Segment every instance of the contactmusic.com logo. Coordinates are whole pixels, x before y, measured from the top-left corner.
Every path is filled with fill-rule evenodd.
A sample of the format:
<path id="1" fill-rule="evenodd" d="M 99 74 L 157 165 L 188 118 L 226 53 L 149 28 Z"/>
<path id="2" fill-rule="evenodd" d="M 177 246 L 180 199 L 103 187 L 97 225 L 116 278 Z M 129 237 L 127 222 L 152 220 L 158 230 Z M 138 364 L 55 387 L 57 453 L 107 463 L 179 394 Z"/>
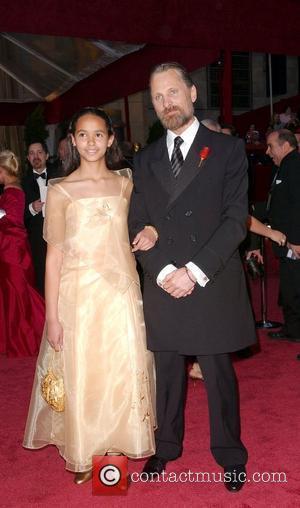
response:
<path id="1" fill-rule="evenodd" d="M 93 456 L 93 467 L 92 490 L 93 495 L 126 495 L 128 486 L 128 459 L 124 456 Z"/>

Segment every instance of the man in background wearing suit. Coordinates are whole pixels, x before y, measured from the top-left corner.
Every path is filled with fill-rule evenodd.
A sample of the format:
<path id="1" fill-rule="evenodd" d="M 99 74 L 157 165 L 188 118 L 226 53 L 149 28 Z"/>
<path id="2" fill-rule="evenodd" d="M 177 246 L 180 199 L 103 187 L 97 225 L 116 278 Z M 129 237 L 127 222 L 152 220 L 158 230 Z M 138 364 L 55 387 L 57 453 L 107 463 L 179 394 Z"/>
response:
<path id="1" fill-rule="evenodd" d="M 27 158 L 30 164 L 30 166 L 23 180 L 22 184 L 25 195 L 25 225 L 28 232 L 36 278 L 36 287 L 43 296 L 44 294 L 45 261 L 46 257 L 46 243 L 43 238 L 43 225 L 44 221 L 43 212 L 43 206 L 45 199 L 48 180 L 57 176 L 52 169 L 47 167 L 47 161 L 49 156 L 47 146 L 43 141 L 34 141 L 28 147 Z"/>
<path id="2" fill-rule="evenodd" d="M 238 248 L 246 233 L 246 221 L 248 213 L 247 186 L 247 165 L 243 144 L 239 139 L 214 132 L 201 125 L 195 117 L 193 104 L 197 97 L 197 91 L 190 77 L 179 63 L 166 63 L 156 67 L 149 78 L 153 105 L 158 117 L 167 130 L 166 135 L 136 154 L 134 168 L 134 186 L 129 215 L 129 227 L 131 238 L 145 225 L 150 225 L 158 231 L 158 241 L 153 249 L 135 252 L 144 272 L 144 290 L 143 297 L 148 346 L 154 352 L 157 376 L 157 409 L 156 454 L 147 461 L 143 472 L 149 476 L 162 474 L 168 460 L 176 460 L 182 453 L 186 383 L 185 355 L 196 356 L 202 370 L 207 391 L 210 421 L 211 451 L 217 463 L 225 469 L 224 483 L 229 491 L 238 491 L 246 480 L 247 451 L 240 438 L 240 422 L 237 384 L 229 353 L 246 347 L 255 342 L 255 330 Z"/>
<path id="3" fill-rule="evenodd" d="M 279 331 L 268 333 L 272 339 L 287 340 L 294 342 L 300 342 L 300 155 L 297 140 L 294 134 L 285 128 L 270 133 L 267 139 L 267 153 L 272 159 L 277 168 L 269 195 L 269 201 L 267 214 L 272 228 L 282 231 L 287 236 L 287 245 L 282 247 L 273 244 L 274 253 L 280 258 L 280 297 L 284 318 L 284 327 Z"/>

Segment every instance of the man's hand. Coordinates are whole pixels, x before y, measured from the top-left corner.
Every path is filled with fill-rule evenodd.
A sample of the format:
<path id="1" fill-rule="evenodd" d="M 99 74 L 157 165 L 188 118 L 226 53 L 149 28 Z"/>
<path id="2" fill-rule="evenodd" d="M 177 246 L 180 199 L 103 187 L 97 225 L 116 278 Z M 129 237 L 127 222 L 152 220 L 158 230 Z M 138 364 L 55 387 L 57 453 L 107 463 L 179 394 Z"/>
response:
<path id="1" fill-rule="evenodd" d="M 42 211 L 42 208 L 44 203 L 39 199 L 40 200 L 37 200 L 33 202 L 32 203 L 32 207 L 35 212 L 38 213 Z"/>
<path id="2" fill-rule="evenodd" d="M 185 297 L 191 294 L 194 289 L 196 281 L 191 271 L 190 271 L 185 267 L 175 270 L 165 278 L 162 284 L 162 288 L 172 296 L 175 298 Z"/>
<path id="3" fill-rule="evenodd" d="M 154 229 L 155 228 L 146 227 L 138 233 L 137 234 L 134 239 L 132 243 L 133 247 L 131 252 L 135 252 L 139 250 L 146 251 L 152 248 L 155 244 L 157 240 L 157 234 L 155 234 Z"/>
<path id="4" fill-rule="evenodd" d="M 298 245 L 292 244 L 288 242 L 287 245 L 288 248 L 292 250 L 297 259 L 300 259 L 300 245 Z"/>

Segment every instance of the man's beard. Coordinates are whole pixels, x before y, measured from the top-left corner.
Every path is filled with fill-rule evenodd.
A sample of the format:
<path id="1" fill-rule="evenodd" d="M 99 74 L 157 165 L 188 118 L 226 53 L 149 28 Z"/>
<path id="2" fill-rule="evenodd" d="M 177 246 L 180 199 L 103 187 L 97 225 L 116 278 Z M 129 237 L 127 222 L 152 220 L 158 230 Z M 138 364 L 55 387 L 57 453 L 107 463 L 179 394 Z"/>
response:
<path id="1" fill-rule="evenodd" d="M 174 131 L 178 130 L 189 122 L 193 116 L 193 110 L 188 112 L 184 112 L 180 107 L 175 106 L 170 108 L 166 108 L 161 114 L 160 112 L 159 118 L 163 126 L 167 129 Z M 169 116 L 168 117 L 168 113 L 173 112 L 177 112 Z"/>
<path id="2" fill-rule="evenodd" d="M 35 169 L 41 169 L 42 167 L 42 160 L 38 159 L 34 159 L 32 162 L 32 167 Z"/>

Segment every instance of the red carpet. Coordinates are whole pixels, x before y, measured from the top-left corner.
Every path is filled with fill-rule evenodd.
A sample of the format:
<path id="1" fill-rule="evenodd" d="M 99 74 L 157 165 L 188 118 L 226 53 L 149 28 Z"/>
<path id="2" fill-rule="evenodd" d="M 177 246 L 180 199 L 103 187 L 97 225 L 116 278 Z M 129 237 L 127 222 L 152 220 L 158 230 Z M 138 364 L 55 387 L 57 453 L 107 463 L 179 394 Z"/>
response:
<path id="1" fill-rule="evenodd" d="M 114 507 L 118 506 L 169 507 L 176 505 L 185 507 L 236 508 L 293 508 L 300 505 L 300 434 L 299 430 L 300 410 L 299 406 L 300 362 L 294 358 L 300 350 L 300 344 L 272 341 L 266 338 L 266 331 L 259 332 L 261 350 L 251 358 L 235 362 L 240 388 L 243 439 L 249 451 L 248 482 L 239 494 L 228 493 L 221 482 L 195 482 L 147 484 L 143 483 L 132 483 L 126 496 L 103 497 L 92 496 L 90 483 L 80 486 L 73 484 L 73 475 L 64 471 L 64 463 L 53 446 L 37 451 L 24 450 L 21 446 L 35 363 L 34 359 L 8 359 L 1 357 L 0 363 L 1 377 L 0 405 L 1 409 L 1 507 L 90 507 L 97 506 Z M 186 411 L 186 436 L 183 456 L 175 462 L 168 463 L 167 472 L 200 472 L 215 473 L 217 481 L 221 469 L 215 463 L 209 451 L 208 417 L 205 391 L 202 382 L 190 382 Z M 280 320 L 281 316 L 276 304 L 277 296 L 277 275 L 272 269 L 269 286 L 269 318 Z M 251 286 L 256 314 L 259 307 L 258 288 L 259 283 L 254 282 Z M 129 466 L 130 472 L 142 470 L 143 461 L 131 462 Z M 286 480 L 280 483 L 276 476 L 272 482 L 271 473 L 285 473 Z M 255 474 L 254 480 L 258 479 L 258 472 L 265 481 L 255 482 L 251 478 Z"/>

